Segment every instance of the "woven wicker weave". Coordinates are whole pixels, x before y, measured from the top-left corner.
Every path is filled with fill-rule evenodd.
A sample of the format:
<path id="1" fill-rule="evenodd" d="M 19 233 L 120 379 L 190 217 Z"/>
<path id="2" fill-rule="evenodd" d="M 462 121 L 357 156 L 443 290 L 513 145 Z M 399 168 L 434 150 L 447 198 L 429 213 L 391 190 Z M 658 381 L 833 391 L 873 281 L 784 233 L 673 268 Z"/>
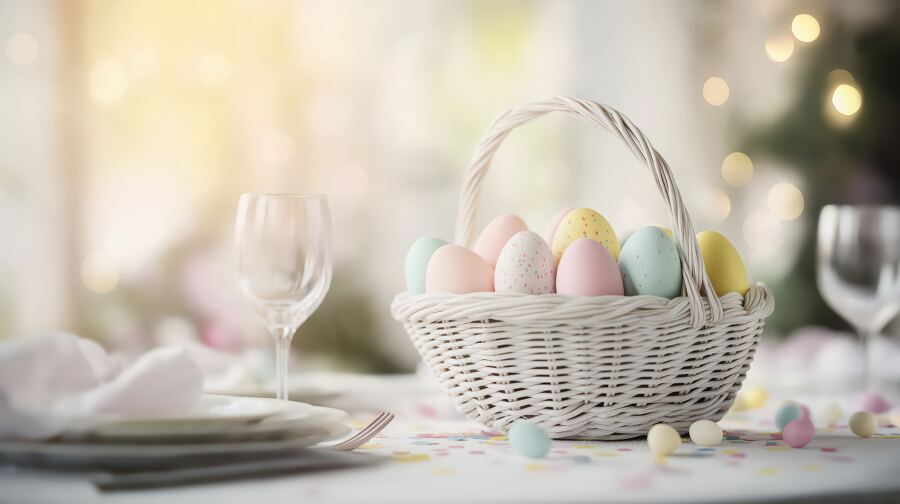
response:
<path id="1" fill-rule="evenodd" d="M 471 246 L 474 236 L 480 187 L 494 153 L 512 129 L 549 112 L 564 112 L 617 135 L 650 171 L 668 209 L 683 265 L 684 295 L 671 300 L 650 296 L 613 296 L 591 297 L 497 293 L 398 295 L 392 305 L 392 316 L 401 321 L 427 366 L 454 399 L 458 411 L 492 429 L 504 431 L 516 420 L 527 420 L 541 425 L 552 438 L 621 439 L 645 435 L 651 426 L 664 421 L 684 433 L 693 421 L 704 419 L 719 420 L 731 405 L 752 359 L 766 317 L 774 310 L 774 299 L 764 284 L 753 285 L 744 297 L 734 293 L 717 298 L 707 277 L 690 220 L 668 166 L 640 131 L 627 118 L 609 107 L 591 101 L 557 97 L 509 109 L 495 120 L 476 149 L 464 180 L 456 229 L 456 244 Z"/>

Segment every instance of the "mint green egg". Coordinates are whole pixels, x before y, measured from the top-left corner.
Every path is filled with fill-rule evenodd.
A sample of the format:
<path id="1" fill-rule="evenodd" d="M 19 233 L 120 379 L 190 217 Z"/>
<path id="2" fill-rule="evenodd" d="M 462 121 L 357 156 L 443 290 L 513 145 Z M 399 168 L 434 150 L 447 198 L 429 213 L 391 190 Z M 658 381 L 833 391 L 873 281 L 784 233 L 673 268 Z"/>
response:
<path id="1" fill-rule="evenodd" d="M 649 226 L 637 230 L 630 236 L 620 252 L 619 267 L 622 274 L 625 295 L 652 295 L 671 299 L 681 295 L 682 287 L 682 276 L 681 263 L 675 243 L 663 230 L 657 227 Z"/>
<path id="2" fill-rule="evenodd" d="M 428 237 L 423 237 L 415 241 L 410 248 L 406 256 L 405 263 L 405 276 L 407 291 L 412 294 L 421 294 L 425 292 L 425 282 L 427 267 L 430 259 L 436 250 L 448 243 L 438 238 Z"/>

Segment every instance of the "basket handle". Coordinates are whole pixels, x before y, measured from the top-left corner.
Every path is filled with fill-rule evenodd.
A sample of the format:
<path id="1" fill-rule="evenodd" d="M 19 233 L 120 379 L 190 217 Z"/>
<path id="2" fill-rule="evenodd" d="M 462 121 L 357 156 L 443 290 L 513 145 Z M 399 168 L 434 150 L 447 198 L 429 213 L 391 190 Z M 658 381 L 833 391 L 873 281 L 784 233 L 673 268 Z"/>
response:
<path id="1" fill-rule="evenodd" d="M 504 112 L 493 121 L 475 150 L 465 176 L 459 202 L 454 241 L 459 245 L 470 247 L 474 241 L 479 199 L 483 179 L 487 172 L 495 152 L 512 130 L 550 112 L 564 112 L 583 121 L 611 132 L 624 141 L 635 157 L 649 169 L 664 200 L 676 239 L 676 243 L 682 263 L 683 282 L 690 305 L 692 327 L 699 328 L 706 323 L 707 315 L 703 305 L 703 292 L 709 304 L 709 322 L 716 323 L 723 317 L 722 305 L 714 290 L 706 273 L 691 221 L 669 167 L 666 162 L 640 130 L 625 116 L 611 108 L 593 101 L 562 97 L 551 97 L 544 100 L 511 108 Z"/>

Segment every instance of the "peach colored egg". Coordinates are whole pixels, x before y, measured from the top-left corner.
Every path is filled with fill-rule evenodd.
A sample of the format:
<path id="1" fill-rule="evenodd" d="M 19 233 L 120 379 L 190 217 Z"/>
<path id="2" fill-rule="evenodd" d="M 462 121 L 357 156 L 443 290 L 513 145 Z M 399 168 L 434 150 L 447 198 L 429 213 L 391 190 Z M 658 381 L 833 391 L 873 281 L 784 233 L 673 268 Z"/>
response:
<path id="1" fill-rule="evenodd" d="M 496 267 L 497 260 L 502 249 L 513 235 L 522 231 L 528 230 L 526 223 L 516 215 L 506 214 L 498 217 L 491 221 L 484 229 L 476 241 L 473 247 L 474 252 L 481 256 L 492 268 Z"/>
<path id="2" fill-rule="evenodd" d="M 521 231 L 512 237 L 503 248 L 497 262 L 494 275 L 495 292 L 514 292 L 530 294 L 548 294 L 553 292 L 555 288 L 555 262 L 549 246 L 538 234 L 531 231 Z"/>
<path id="3" fill-rule="evenodd" d="M 433 253 L 429 261 L 426 273 L 426 293 L 451 293 L 460 294 L 476 292 L 489 292 L 493 291 L 494 270 L 481 256 L 466 248 L 456 245 L 444 245 Z"/>
<path id="4" fill-rule="evenodd" d="M 623 283 L 616 261 L 607 249 L 599 243 L 589 238 L 579 238 L 567 247 L 561 258 L 557 271 L 556 284 L 557 293 L 562 294 L 589 296 L 616 295 L 620 296 L 624 295 Z"/>
<path id="5" fill-rule="evenodd" d="M 560 224 L 567 214 L 576 209 L 574 208 L 565 208 L 557 213 L 550 222 L 544 235 L 544 239 L 548 244 L 552 243 L 556 234 L 558 228 Z"/>

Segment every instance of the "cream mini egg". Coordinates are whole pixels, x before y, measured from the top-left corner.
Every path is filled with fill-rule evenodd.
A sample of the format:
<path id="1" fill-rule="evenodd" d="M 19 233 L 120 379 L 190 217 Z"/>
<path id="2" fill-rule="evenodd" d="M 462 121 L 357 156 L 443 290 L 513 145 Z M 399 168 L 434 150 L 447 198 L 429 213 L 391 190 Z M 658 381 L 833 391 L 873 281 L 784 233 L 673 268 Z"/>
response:
<path id="1" fill-rule="evenodd" d="M 440 248 L 433 253 L 427 267 L 426 276 L 426 293 L 449 293 L 460 294 L 478 292 L 493 292 L 493 282 L 494 274 L 493 270 L 481 256 L 462 246 L 448 244 Z"/>
<path id="2" fill-rule="evenodd" d="M 618 266 L 613 257 L 605 247 L 592 239 L 580 238 L 567 247 L 558 265 L 556 277 L 556 292 L 560 294 L 579 295 L 583 296 L 624 295 L 621 275 Z"/>
<path id="3" fill-rule="evenodd" d="M 875 416 L 868 412 L 862 411 L 858 411 L 851 416 L 848 423 L 850 430 L 859 437 L 866 438 L 873 436 L 877 430 L 878 425 Z"/>
<path id="4" fill-rule="evenodd" d="M 426 274 L 428 263 L 435 251 L 448 243 L 440 238 L 427 237 L 423 237 L 414 242 L 407 253 L 405 261 L 405 278 L 407 291 L 412 294 L 421 294 L 425 292 Z"/>
<path id="5" fill-rule="evenodd" d="M 621 272 L 625 295 L 652 295 L 671 299 L 680 295 L 682 288 L 682 276 L 681 261 L 675 243 L 662 229 L 650 226 L 642 228 L 633 233 L 622 247 L 618 262 Z"/>
<path id="6" fill-rule="evenodd" d="M 525 230 L 515 234 L 502 249 L 497 261 L 494 276 L 494 286 L 496 292 L 514 292 L 530 294 L 548 294 L 555 291 L 555 262 L 549 246 L 537 233 Z"/>
<path id="7" fill-rule="evenodd" d="M 700 233 L 696 237 L 705 266 L 707 274 L 717 295 L 722 296 L 728 293 L 735 292 L 743 296 L 750 287 L 749 279 L 743 262 L 738 252 L 728 239 L 719 233 L 711 230 L 707 230 Z"/>
<path id="8" fill-rule="evenodd" d="M 493 268 L 496 266 L 497 260 L 503 247 L 515 234 L 528 229 L 526 223 L 516 215 L 506 214 L 498 217 L 493 220 L 487 225 L 479 236 L 474 245 L 472 250 L 479 255 Z"/>
<path id="9" fill-rule="evenodd" d="M 693 443 L 702 447 L 709 447 L 719 445 L 723 438 L 723 431 L 719 425 L 712 421 L 703 419 L 693 422 L 689 428 L 689 435 Z"/>
<path id="10" fill-rule="evenodd" d="M 550 247 L 555 258 L 558 262 L 567 248 L 578 239 L 588 238 L 604 246 L 615 260 L 619 260 L 620 246 L 617 236 L 611 226 L 605 218 L 597 212 L 588 208 L 579 208 L 568 213 L 559 224 Z"/>
<path id="11" fill-rule="evenodd" d="M 647 435 L 647 440 L 648 446 L 653 454 L 659 457 L 664 457 L 672 454 L 681 446 L 681 438 L 678 432 L 672 427 L 666 424 L 656 424 L 650 430 Z"/>

